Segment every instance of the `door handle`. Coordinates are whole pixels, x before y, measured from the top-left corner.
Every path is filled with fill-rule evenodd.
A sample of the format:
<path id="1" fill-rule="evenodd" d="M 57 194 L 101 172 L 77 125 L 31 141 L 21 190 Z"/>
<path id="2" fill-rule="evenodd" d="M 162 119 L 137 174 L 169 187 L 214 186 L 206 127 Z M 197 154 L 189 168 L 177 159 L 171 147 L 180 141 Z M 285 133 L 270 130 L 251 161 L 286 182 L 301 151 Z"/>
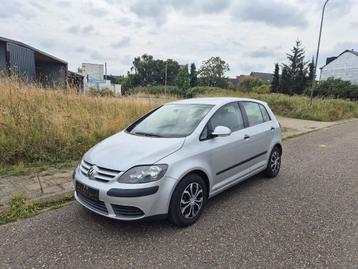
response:
<path id="1" fill-rule="evenodd" d="M 245 134 L 244 136 L 244 140 L 247 140 L 251 137 L 249 135 Z"/>
<path id="2" fill-rule="evenodd" d="M 272 126 L 270 130 L 272 131 L 275 130 L 275 127 Z"/>

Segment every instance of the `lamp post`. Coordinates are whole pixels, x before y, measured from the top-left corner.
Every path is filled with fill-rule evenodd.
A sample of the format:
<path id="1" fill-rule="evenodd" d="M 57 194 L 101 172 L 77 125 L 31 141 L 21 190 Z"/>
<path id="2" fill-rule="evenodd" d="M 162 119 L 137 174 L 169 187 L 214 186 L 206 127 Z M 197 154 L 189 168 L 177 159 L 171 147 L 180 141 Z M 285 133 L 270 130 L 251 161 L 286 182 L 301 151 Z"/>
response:
<path id="1" fill-rule="evenodd" d="M 168 60 L 166 60 L 165 67 L 165 95 L 166 97 L 167 89 L 167 68 Z"/>
<path id="2" fill-rule="evenodd" d="M 324 17 L 325 9 L 326 6 L 329 1 L 330 0 L 326 0 L 323 6 L 321 18 L 320 28 L 318 42 L 316 54 L 315 64 L 314 71 L 314 75 L 312 84 L 311 88 L 310 97 L 310 101 L 311 105 L 313 101 L 313 95 L 315 83 L 317 70 L 318 59 L 319 55 L 320 45 L 322 31 L 323 21 Z"/>

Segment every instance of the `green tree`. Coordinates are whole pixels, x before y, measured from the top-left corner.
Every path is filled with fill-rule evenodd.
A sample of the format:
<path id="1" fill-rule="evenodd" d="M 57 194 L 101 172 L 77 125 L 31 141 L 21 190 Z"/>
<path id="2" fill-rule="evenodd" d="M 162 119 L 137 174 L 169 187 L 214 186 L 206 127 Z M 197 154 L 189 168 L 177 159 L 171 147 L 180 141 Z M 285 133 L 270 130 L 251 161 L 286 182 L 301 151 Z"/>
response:
<path id="1" fill-rule="evenodd" d="M 312 86 L 312 84 L 315 78 L 314 79 L 315 73 L 315 67 L 314 58 L 312 57 L 311 63 L 309 63 L 308 67 L 308 71 L 307 84 L 308 86 Z"/>
<path id="2" fill-rule="evenodd" d="M 274 92 L 278 92 L 279 90 L 280 79 L 279 68 L 279 64 L 277 63 L 276 62 L 274 72 L 271 84 L 271 91 Z"/>
<path id="3" fill-rule="evenodd" d="M 199 71 L 200 80 L 200 84 L 204 86 L 208 86 L 217 87 L 227 88 L 228 86 L 228 78 L 224 76 L 225 72 L 229 71 L 229 65 L 223 60 L 219 57 L 212 57 L 206 61 L 204 61 Z"/>
<path id="4" fill-rule="evenodd" d="M 129 83 L 127 84 L 131 87 L 141 86 L 158 85 L 165 85 L 165 71 L 167 68 L 167 85 L 175 85 L 175 79 L 179 71 L 179 63 L 171 59 L 164 61 L 159 59 L 155 59 L 150 55 L 145 54 L 139 57 L 135 57 L 133 61 L 133 65 L 128 73 Z"/>
<path id="5" fill-rule="evenodd" d="M 195 63 L 192 63 L 190 67 L 190 87 L 195 87 L 197 84 L 197 74 L 196 67 Z"/>
<path id="6" fill-rule="evenodd" d="M 180 69 L 180 66 L 177 61 L 171 59 L 167 59 L 166 64 L 167 62 L 167 85 L 175 85 L 175 81 Z"/>
<path id="7" fill-rule="evenodd" d="M 281 73 L 279 88 L 279 92 L 286 94 L 292 94 L 291 87 L 291 78 L 289 75 L 288 67 L 284 66 L 282 68 L 282 75 Z"/>
<path id="8" fill-rule="evenodd" d="M 301 45 L 301 41 L 297 40 L 295 46 L 292 48 L 291 53 L 286 54 L 289 62 L 290 63 L 282 65 L 287 69 L 287 73 L 289 78 L 290 86 L 291 91 L 290 94 L 302 94 L 306 86 L 307 80 L 307 74 L 308 70 L 307 67 L 307 62 L 304 61 L 305 55 L 305 51 Z"/>
<path id="9" fill-rule="evenodd" d="M 185 65 L 185 66 L 181 68 L 177 76 L 175 81 L 177 86 L 181 92 L 182 96 L 186 97 L 188 90 L 190 87 L 190 76 L 188 70 L 188 65 Z"/>

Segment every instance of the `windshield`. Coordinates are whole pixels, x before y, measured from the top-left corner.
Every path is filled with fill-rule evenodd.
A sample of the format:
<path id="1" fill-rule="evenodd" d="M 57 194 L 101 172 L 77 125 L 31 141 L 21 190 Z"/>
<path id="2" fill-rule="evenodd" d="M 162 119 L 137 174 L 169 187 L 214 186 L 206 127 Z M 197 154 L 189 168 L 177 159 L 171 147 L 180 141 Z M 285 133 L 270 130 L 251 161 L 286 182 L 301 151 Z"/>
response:
<path id="1" fill-rule="evenodd" d="M 183 137 L 187 136 L 193 132 L 200 122 L 210 110 L 213 106 L 212 105 L 192 104 L 168 104 L 170 105 L 165 105 L 155 111 L 143 120 L 136 125 L 130 132 L 131 134 L 148 136 L 157 137 Z"/>

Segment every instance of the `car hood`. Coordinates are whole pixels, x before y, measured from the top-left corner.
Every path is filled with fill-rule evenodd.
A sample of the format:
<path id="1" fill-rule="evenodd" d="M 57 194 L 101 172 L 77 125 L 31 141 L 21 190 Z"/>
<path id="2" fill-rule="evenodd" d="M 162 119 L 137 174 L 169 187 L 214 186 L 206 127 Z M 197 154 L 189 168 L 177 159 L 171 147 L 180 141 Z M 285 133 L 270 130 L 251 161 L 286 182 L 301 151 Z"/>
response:
<path id="1" fill-rule="evenodd" d="M 136 165 L 148 164 L 152 164 L 173 153 L 182 147 L 182 146 L 186 138 L 167 138 L 149 137 L 134 135 L 122 131 L 104 140 L 93 147 L 85 154 L 84 159 L 90 163 L 99 166 L 110 169 L 124 171 Z"/>

